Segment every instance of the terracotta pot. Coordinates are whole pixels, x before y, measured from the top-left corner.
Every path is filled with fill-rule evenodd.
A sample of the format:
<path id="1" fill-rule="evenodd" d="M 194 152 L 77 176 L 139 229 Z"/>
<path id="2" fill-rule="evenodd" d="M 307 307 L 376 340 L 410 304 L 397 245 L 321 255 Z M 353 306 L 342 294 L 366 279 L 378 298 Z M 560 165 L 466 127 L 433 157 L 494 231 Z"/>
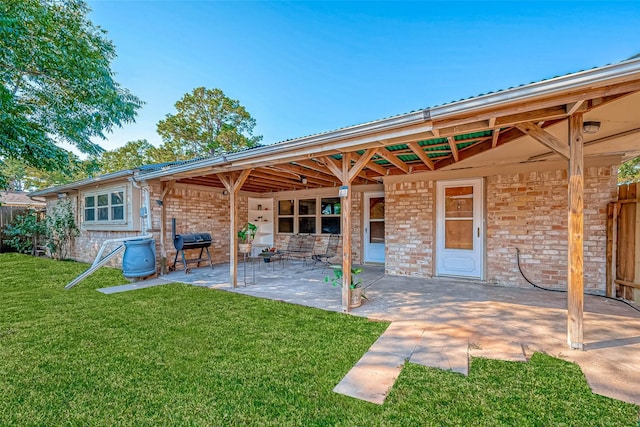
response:
<path id="1" fill-rule="evenodd" d="M 354 308 L 359 307 L 362 303 L 362 294 L 363 288 L 359 287 L 359 288 L 350 289 L 350 306 Z"/>

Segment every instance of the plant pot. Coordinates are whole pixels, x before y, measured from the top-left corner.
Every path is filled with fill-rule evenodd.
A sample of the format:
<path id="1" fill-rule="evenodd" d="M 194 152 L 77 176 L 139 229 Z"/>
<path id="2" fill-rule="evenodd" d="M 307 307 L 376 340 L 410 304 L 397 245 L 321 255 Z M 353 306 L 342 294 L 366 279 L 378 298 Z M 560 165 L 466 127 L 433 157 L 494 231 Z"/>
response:
<path id="1" fill-rule="evenodd" d="M 352 308 L 359 307 L 362 303 L 362 294 L 363 288 L 360 287 L 356 288 L 350 289 L 350 305 Z"/>
<path id="2" fill-rule="evenodd" d="M 270 258 L 265 257 L 264 260 L 265 263 L 269 263 L 271 262 Z"/>
<path id="3" fill-rule="evenodd" d="M 241 253 L 245 254 L 250 253 L 252 248 L 252 244 L 250 243 L 239 243 L 238 245 L 238 249 L 239 253 Z"/>

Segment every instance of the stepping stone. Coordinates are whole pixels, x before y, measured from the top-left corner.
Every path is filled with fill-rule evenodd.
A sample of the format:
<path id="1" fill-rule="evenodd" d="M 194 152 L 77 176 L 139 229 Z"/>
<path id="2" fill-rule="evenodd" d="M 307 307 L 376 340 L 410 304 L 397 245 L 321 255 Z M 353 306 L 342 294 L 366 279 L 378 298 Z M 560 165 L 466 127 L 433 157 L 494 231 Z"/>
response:
<path id="1" fill-rule="evenodd" d="M 459 337 L 453 337 L 426 331 L 416 347 L 409 360 L 410 362 L 426 366 L 460 373 L 464 375 L 468 375 L 468 339 Z"/>
<path id="2" fill-rule="evenodd" d="M 333 390 L 334 392 L 377 404 L 382 404 L 399 375 L 404 363 L 405 358 L 397 354 L 391 353 L 369 351 L 362 357 Z"/>
<path id="3" fill-rule="evenodd" d="M 484 358 L 518 362 L 527 362 L 527 359 L 524 353 L 522 345 L 519 343 L 482 337 L 478 339 L 473 339 L 473 345 L 470 345 L 470 355 L 474 357 L 480 357 Z"/>

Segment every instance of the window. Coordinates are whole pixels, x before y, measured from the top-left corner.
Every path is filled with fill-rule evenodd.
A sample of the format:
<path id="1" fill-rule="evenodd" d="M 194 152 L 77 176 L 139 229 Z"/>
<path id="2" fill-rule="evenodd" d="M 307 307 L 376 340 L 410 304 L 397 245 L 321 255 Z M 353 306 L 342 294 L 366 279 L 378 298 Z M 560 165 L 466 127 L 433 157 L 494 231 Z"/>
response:
<path id="1" fill-rule="evenodd" d="M 278 200 L 278 233 L 294 233 L 294 200 Z"/>
<path id="2" fill-rule="evenodd" d="M 341 224 L 341 207 L 340 198 L 321 198 L 321 234 L 340 234 Z"/>
<path id="3" fill-rule="evenodd" d="M 316 232 L 316 199 L 304 199 L 302 200 L 298 200 L 298 232 L 304 234 L 312 234 Z"/>
<path id="4" fill-rule="evenodd" d="M 278 216 L 277 220 L 278 228 L 278 233 L 323 234 L 340 234 L 341 230 L 341 201 L 339 197 L 323 198 L 309 198 L 294 200 L 278 200 Z"/>
<path id="5" fill-rule="evenodd" d="M 106 190 L 103 192 L 85 193 L 84 198 L 84 222 L 99 223 L 120 223 L 125 221 L 125 195 L 124 188 L 110 190 Z"/>

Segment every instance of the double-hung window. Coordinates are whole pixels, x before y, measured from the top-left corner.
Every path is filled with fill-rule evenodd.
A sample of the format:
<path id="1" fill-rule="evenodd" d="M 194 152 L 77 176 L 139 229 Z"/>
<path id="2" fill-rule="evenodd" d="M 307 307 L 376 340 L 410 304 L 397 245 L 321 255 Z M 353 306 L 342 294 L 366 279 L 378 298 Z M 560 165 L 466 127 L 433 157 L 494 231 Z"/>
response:
<path id="1" fill-rule="evenodd" d="M 109 190 L 99 191 L 84 194 L 84 222 L 92 224 L 125 223 L 125 188 L 118 188 Z"/>

